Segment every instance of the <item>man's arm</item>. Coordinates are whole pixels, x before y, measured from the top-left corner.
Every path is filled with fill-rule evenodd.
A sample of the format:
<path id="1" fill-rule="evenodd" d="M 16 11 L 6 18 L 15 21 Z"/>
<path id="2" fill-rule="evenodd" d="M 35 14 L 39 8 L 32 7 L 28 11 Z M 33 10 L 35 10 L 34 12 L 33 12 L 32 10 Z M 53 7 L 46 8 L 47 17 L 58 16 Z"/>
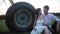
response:
<path id="1" fill-rule="evenodd" d="M 60 22 L 60 19 L 56 16 L 52 14 L 53 19 L 57 21 L 58 22 Z"/>
<path id="2" fill-rule="evenodd" d="M 60 19 L 54 15 L 53 14 L 53 18 L 57 21 L 56 30 L 58 33 L 60 31 L 59 27 L 60 29 Z"/>

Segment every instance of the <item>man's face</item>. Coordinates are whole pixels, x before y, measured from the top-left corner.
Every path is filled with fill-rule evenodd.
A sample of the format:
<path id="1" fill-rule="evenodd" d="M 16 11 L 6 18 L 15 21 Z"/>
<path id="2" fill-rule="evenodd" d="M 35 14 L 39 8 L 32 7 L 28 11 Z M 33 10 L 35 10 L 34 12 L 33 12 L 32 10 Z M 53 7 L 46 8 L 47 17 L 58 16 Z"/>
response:
<path id="1" fill-rule="evenodd" d="M 48 14 L 48 9 L 44 8 L 44 14 Z"/>

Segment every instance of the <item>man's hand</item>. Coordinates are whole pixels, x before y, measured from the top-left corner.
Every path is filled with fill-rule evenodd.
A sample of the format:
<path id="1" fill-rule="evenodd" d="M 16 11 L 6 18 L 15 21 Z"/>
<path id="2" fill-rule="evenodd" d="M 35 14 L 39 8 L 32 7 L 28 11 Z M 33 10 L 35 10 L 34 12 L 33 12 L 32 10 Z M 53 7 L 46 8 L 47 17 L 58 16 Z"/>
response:
<path id="1" fill-rule="evenodd" d="M 44 24 L 45 26 L 49 26 L 45 23 Z"/>

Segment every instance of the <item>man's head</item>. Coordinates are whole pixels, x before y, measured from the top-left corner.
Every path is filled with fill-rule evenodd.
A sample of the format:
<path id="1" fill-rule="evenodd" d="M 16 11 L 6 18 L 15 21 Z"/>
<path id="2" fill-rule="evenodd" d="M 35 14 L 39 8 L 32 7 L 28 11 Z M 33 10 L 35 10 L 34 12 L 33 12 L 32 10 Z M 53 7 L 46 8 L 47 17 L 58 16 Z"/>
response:
<path id="1" fill-rule="evenodd" d="M 48 14 L 49 6 L 47 5 L 45 6 L 44 7 L 44 14 L 47 15 Z"/>

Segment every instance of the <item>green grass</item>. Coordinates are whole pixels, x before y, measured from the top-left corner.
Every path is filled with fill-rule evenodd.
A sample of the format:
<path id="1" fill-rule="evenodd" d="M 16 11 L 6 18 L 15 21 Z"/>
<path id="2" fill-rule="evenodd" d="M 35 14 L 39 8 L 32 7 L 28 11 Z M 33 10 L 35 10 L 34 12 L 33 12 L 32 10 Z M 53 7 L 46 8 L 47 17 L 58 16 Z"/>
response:
<path id="1" fill-rule="evenodd" d="M 5 23 L 5 20 L 0 20 L 0 32 L 5 32 L 9 31 Z"/>
<path id="2" fill-rule="evenodd" d="M 60 16 L 57 17 L 60 18 Z"/>
<path id="3" fill-rule="evenodd" d="M 4 18 L 3 20 L 0 20 L 0 32 L 9 32 L 9 30 L 6 25 Z M 24 32 L 22 33 L 18 33 L 21 34 L 29 34 L 29 32 Z"/>

